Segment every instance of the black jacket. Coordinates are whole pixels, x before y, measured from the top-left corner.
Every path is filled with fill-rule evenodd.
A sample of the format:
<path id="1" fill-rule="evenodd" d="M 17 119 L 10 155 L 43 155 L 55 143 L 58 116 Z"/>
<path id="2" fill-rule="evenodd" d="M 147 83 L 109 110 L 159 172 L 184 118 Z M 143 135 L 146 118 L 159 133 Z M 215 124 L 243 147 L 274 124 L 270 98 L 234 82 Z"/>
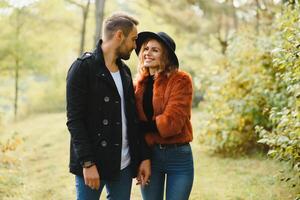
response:
<path id="1" fill-rule="evenodd" d="M 70 154 L 70 172 L 77 175 L 82 175 L 82 170 L 81 163 L 85 161 L 95 161 L 102 180 L 118 180 L 120 171 L 122 138 L 121 100 L 111 74 L 105 65 L 102 51 L 99 44 L 93 53 L 86 53 L 72 64 L 68 72 L 67 79 L 67 125 L 71 135 Z M 138 132 L 138 119 L 135 104 L 134 92 L 130 69 L 118 58 L 117 63 L 121 76 L 123 87 L 125 103 L 125 113 L 127 120 L 127 134 L 129 145 L 131 160 L 131 165 L 134 176 L 136 176 L 137 168 L 141 160 L 147 159 L 147 155 L 142 155 L 144 142 Z"/>

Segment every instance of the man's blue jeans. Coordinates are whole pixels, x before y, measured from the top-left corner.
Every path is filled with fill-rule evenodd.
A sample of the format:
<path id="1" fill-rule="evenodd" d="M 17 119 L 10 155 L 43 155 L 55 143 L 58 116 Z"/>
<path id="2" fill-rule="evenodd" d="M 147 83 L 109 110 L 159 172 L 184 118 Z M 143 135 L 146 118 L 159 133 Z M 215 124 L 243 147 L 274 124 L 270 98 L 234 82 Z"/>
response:
<path id="1" fill-rule="evenodd" d="M 129 166 L 120 171 L 120 180 L 118 181 L 108 181 L 100 180 L 100 189 L 98 190 L 94 190 L 89 187 L 85 185 L 83 177 L 79 176 L 76 176 L 75 179 L 76 186 L 77 200 L 99 200 L 102 191 L 105 185 L 107 192 L 107 199 L 110 200 L 129 200 L 130 198 L 131 189 L 132 183 L 132 174 L 130 166 Z"/>
<path id="2" fill-rule="evenodd" d="M 169 148 L 161 148 L 157 145 L 154 146 L 151 162 L 151 174 L 150 181 L 149 185 L 142 188 L 142 195 L 144 200 L 163 200 L 164 192 L 164 185 L 166 179 L 166 200 L 188 200 L 193 184 L 194 172 L 193 159 L 191 147 L 188 143 L 187 145 L 182 146 Z"/>

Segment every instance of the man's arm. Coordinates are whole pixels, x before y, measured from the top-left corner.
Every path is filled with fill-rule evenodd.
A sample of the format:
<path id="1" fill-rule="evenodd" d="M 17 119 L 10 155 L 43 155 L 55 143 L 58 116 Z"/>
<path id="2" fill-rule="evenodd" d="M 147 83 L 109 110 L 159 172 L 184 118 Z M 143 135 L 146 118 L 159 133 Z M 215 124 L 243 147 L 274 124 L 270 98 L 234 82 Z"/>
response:
<path id="1" fill-rule="evenodd" d="M 68 72 L 67 79 L 66 95 L 67 105 L 67 126 L 71 135 L 71 141 L 76 154 L 81 164 L 86 161 L 95 161 L 87 131 L 85 122 L 87 114 L 87 103 L 88 75 L 88 70 L 84 60 L 77 59 L 72 65 Z"/>

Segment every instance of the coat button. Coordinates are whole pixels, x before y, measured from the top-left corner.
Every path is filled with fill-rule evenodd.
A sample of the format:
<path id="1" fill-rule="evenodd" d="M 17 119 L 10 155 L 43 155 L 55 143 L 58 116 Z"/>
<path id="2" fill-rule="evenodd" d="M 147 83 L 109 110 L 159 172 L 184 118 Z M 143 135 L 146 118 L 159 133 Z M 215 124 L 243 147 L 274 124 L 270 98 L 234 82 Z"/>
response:
<path id="1" fill-rule="evenodd" d="M 107 143 L 104 139 L 102 142 L 101 140 L 101 145 L 102 147 L 106 147 L 107 145 Z"/>
<path id="2" fill-rule="evenodd" d="M 96 134 L 100 137 L 101 135 L 101 133 Z"/>
<path id="3" fill-rule="evenodd" d="M 120 122 L 116 122 L 116 125 L 120 125 L 121 123 Z"/>
<path id="4" fill-rule="evenodd" d="M 114 102 L 117 104 L 120 102 L 117 100 Z"/>
<path id="5" fill-rule="evenodd" d="M 106 75 L 103 73 L 100 75 L 103 77 Z"/>
<path id="6" fill-rule="evenodd" d="M 110 98 L 107 96 L 105 96 L 104 99 L 105 102 L 109 102 Z"/>
<path id="7" fill-rule="evenodd" d="M 108 125 L 108 120 L 106 119 L 104 119 L 102 123 L 104 124 L 102 125 Z"/>

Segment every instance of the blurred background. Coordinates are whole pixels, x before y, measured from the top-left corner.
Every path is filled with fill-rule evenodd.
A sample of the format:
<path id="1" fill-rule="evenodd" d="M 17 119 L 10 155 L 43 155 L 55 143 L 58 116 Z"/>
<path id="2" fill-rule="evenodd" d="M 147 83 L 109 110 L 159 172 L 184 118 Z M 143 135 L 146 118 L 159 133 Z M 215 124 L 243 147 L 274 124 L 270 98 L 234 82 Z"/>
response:
<path id="1" fill-rule="evenodd" d="M 69 135 L 65 125 L 66 120 L 65 107 L 65 80 L 68 69 L 73 61 L 85 52 L 94 50 L 96 41 L 101 37 L 103 19 L 116 11 L 124 11 L 136 17 L 140 23 L 138 31 L 165 31 L 174 38 L 177 46 L 176 50 L 180 63 L 180 68 L 192 74 L 194 86 L 193 113 L 192 117 L 194 133 L 193 147 L 195 163 L 195 179 L 191 199 L 214 200 L 224 199 L 233 200 L 300 200 L 300 6 L 298 0 L 104 0 L 0 0 L 0 190 L 0 199 L 7 200 L 26 199 L 75 199 L 74 177 L 68 173 Z M 136 74 L 137 58 L 133 51 L 128 63 L 133 74 Z M 133 184 L 132 199 L 141 199 L 139 188 Z"/>

